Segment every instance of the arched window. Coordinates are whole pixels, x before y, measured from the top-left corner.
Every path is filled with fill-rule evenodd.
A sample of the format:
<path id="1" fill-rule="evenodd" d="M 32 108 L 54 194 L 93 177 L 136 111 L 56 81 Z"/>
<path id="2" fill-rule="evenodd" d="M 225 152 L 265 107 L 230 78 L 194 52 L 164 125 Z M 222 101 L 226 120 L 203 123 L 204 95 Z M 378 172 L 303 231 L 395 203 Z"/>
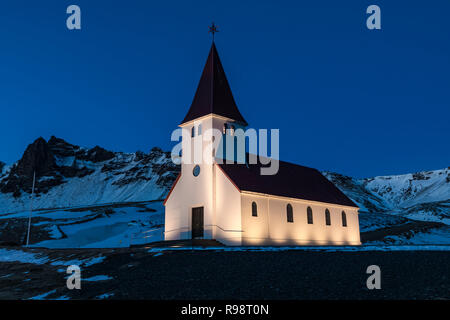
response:
<path id="1" fill-rule="evenodd" d="M 257 206 L 256 202 L 252 202 L 252 216 L 257 217 Z"/>
<path id="2" fill-rule="evenodd" d="M 345 211 L 342 211 L 342 225 L 343 227 L 347 227 L 347 222 L 346 215 Z"/>
<path id="3" fill-rule="evenodd" d="M 309 208 L 308 206 L 307 211 L 307 220 L 308 224 L 313 224 L 313 212 L 310 206 Z"/>
<path id="4" fill-rule="evenodd" d="M 287 204 L 286 211 L 287 209 L 287 222 L 289 223 L 293 223 L 294 221 L 293 213 L 293 209 L 291 204 Z"/>
<path id="5" fill-rule="evenodd" d="M 193 126 L 191 130 L 191 137 L 194 137 L 195 135 L 195 126 Z"/>
<path id="6" fill-rule="evenodd" d="M 325 215 L 326 225 L 331 225 L 331 221 L 330 212 L 327 208 L 325 211 Z"/>
<path id="7" fill-rule="evenodd" d="M 202 126 L 200 123 L 197 128 L 197 135 L 201 135 L 202 133 Z"/>

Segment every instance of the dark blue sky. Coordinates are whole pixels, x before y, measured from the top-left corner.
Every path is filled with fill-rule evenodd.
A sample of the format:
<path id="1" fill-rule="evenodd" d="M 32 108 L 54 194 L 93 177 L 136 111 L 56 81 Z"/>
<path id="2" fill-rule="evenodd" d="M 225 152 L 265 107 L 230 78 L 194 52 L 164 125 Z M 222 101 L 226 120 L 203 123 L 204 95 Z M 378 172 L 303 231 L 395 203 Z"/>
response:
<path id="1" fill-rule="evenodd" d="M 45 0 L 40 1 L 3 1 L 0 5 L 0 71 L 0 160 L 9 163 L 19 159 L 26 146 L 39 136 L 46 138 L 55 135 L 75 144 L 91 147 L 97 144 L 111 150 L 131 152 L 138 150 L 149 151 L 154 145 L 171 150 L 170 135 L 185 115 L 191 103 L 211 42 L 207 26 L 214 20 L 219 27 L 216 44 L 240 111 L 253 128 L 280 128 L 281 159 L 325 170 L 330 170 L 358 177 L 413 172 L 450 166 L 450 28 L 448 21 L 450 2 L 446 1 L 251 1 L 123 1 Z M 66 7 L 71 4 L 80 5 L 82 12 L 82 31 L 69 31 L 66 27 Z M 371 31 L 366 28 L 366 7 L 371 4 L 380 5 L 382 15 L 382 31 Z"/>

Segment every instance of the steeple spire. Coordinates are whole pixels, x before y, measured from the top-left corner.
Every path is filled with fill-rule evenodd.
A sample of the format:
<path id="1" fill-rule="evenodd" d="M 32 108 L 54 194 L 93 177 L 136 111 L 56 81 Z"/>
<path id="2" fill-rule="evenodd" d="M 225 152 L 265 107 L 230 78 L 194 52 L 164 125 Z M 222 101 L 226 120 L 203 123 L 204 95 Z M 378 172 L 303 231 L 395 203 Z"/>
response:
<path id="1" fill-rule="evenodd" d="M 247 127 L 247 123 L 239 111 L 235 102 L 216 48 L 214 41 L 213 40 L 211 47 L 200 81 L 191 106 L 187 114 L 182 122 L 182 124 L 206 115 L 213 114 L 225 117 L 235 121 Z"/>

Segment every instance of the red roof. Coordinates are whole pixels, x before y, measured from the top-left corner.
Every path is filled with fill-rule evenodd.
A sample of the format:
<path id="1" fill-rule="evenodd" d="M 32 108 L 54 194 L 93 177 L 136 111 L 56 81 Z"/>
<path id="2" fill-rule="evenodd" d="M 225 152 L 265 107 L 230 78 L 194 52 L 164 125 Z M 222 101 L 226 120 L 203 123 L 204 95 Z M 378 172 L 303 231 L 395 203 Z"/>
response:
<path id="1" fill-rule="evenodd" d="M 276 175 L 261 175 L 260 170 L 263 164 L 219 164 L 220 167 L 239 190 L 292 198 L 308 200 L 354 207 L 359 207 L 316 169 L 306 167 L 290 163 L 283 161 L 279 161 L 279 169 Z"/>
<path id="2" fill-rule="evenodd" d="M 182 123 L 184 123 L 209 114 L 215 114 L 229 118 L 246 126 L 247 123 L 239 111 L 235 102 L 215 45 L 213 42 L 196 92 L 191 106 Z"/>

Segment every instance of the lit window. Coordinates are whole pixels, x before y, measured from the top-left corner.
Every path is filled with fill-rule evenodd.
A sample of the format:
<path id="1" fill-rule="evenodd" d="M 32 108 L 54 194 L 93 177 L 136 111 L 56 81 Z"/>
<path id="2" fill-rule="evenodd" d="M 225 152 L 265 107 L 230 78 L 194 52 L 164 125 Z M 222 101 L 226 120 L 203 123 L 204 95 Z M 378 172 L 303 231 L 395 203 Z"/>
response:
<path id="1" fill-rule="evenodd" d="M 310 206 L 309 208 L 308 206 L 307 211 L 307 220 L 308 224 L 313 224 L 313 212 Z"/>
<path id="2" fill-rule="evenodd" d="M 257 217 L 257 206 L 256 202 L 252 202 L 252 216 Z"/>
<path id="3" fill-rule="evenodd" d="M 286 211 L 287 209 L 287 222 L 289 223 L 293 223 L 294 221 L 293 213 L 293 209 L 291 204 L 287 204 Z"/>
<path id="4" fill-rule="evenodd" d="M 331 225 L 331 221 L 330 212 L 327 208 L 325 211 L 325 215 L 326 225 Z"/>
<path id="5" fill-rule="evenodd" d="M 346 215 L 345 211 L 342 211 L 342 225 L 343 227 L 347 227 L 347 222 Z"/>

